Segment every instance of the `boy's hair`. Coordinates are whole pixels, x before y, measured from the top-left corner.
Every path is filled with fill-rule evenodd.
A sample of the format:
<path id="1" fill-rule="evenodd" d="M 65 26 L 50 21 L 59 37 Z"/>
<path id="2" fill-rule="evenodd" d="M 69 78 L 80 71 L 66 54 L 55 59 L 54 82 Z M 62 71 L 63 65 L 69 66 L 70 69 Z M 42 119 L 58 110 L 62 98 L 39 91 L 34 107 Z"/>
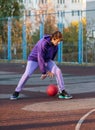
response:
<path id="1" fill-rule="evenodd" d="M 62 42 L 63 38 L 63 37 L 61 32 L 59 31 L 55 31 L 55 32 L 51 34 L 51 39 L 57 40 L 55 39 L 61 39 Z"/>

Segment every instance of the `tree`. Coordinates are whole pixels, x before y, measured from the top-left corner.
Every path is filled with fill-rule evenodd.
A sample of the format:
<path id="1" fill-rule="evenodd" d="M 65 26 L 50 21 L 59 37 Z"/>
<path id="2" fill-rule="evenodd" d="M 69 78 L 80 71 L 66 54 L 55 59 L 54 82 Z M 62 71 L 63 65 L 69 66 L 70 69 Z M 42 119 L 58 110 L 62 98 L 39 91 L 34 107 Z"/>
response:
<path id="1" fill-rule="evenodd" d="M 6 32 L 7 30 L 4 29 L 7 24 L 8 20 L 8 17 L 18 16 L 19 18 L 23 13 L 23 11 L 24 7 L 22 3 L 20 3 L 16 0 L 0 0 L 0 33 L 2 41 L 2 44 L 5 44 L 7 41 L 6 36 L 5 38 Z"/>
<path id="2" fill-rule="evenodd" d="M 70 24 L 71 25 L 66 28 L 64 28 L 63 33 L 64 31 L 63 35 L 64 39 L 64 46 L 63 44 L 64 48 L 63 46 L 64 59 L 67 61 L 71 61 L 69 60 L 73 61 L 77 61 L 77 57 L 78 53 L 77 55 L 78 51 L 78 38 L 79 26 L 79 22 L 78 21 L 74 21 Z M 86 20 L 85 19 L 81 19 L 83 20 L 81 21 L 83 26 L 83 42 L 85 45 L 86 41 Z"/>
<path id="3" fill-rule="evenodd" d="M 2 18 L 14 16 L 21 16 L 23 12 L 24 6 L 24 5 L 20 3 L 16 0 L 0 0 L 0 18 Z"/>
<path id="4" fill-rule="evenodd" d="M 10 17 L 10 18 L 15 16 L 16 17 L 17 17 L 18 22 L 21 15 L 22 17 L 24 9 L 24 5 L 17 0 L 0 0 L 0 41 L 1 47 L 0 45 L 1 48 L 0 49 L 1 57 L 3 54 L 6 59 L 7 51 L 7 38 L 8 24 L 8 17 Z M 12 18 L 11 21 L 12 22 L 11 26 L 14 26 L 12 25 L 14 20 Z M 3 52 L 2 50 L 3 48 Z M 13 32 L 13 29 L 12 30 Z M 13 41 L 13 38 L 12 39 Z"/>
<path id="5" fill-rule="evenodd" d="M 55 29 L 56 31 L 57 27 L 57 23 L 56 14 L 54 13 L 55 11 L 54 2 L 47 0 L 46 3 L 43 4 L 41 1 L 39 1 L 38 8 L 39 9 L 34 11 L 35 17 L 35 25 L 38 25 L 36 27 L 37 31 L 39 29 L 38 27 L 42 21 L 44 25 L 44 33 L 47 34 L 53 33 Z"/>
<path id="6" fill-rule="evenodd" d="M 46 34 L 50 34 L 54 32 L 54 30 L 55 30 L 59 29 L 57 27 L 57 20 L 56 13 L 54 13 L 55 11 L 54 7 L 54 3 L 52 1 L 48 1 L 46 10 L 47 14 L 46 13 L 45 20 L 44 31 Z"/>

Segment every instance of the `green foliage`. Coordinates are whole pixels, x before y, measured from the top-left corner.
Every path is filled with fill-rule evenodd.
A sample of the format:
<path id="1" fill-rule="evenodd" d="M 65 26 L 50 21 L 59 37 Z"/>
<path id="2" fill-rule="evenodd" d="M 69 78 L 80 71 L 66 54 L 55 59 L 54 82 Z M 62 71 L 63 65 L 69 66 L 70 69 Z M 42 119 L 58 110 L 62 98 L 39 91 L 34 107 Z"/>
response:
<path id="1" fill-rule="evenodd" d="M 25 5 L 23 5 L 16 0 L 0 0 L 0 18 L 2 18 L 14 16 L 21 16 L 23 12 L 24 6 Z"/>
<path id="2" fill-rule="evenodd" d="M 77 51 L 78 35 L 78 26 L 75 26 L 71 24 L 68 28 L 64 28 L 63 32 L 65 33 L 63 33 L 64 37 L 63 35 L 64 39 L 64 48 L 63 52 L 68 53 L 72 52 L 73 50 L 72 48 L 74 47 L 74 51 Z"/>
<path id="3" fill-rule="evenodd" d="M 56 20 L 55 16 L 49 15 L 47 15 L 44 26 L 44 33 L 47 34 L 51 34 L 55 31 L 53 30 L 57 30 L 56 24 Z"/>
<path id="4" fill-rule="evenodd" d="M 78 37 L 79 33 L 78 35 L 79 31 L 79 23 L 77 22 L 75 23 L 71 23 L 69 27 L 63 29 L 64 44 L 63 45 L 63 52 L 64 56 L 63 54 L 63 59 L 66 61 L 73 61 L 73 62 L 77 61 L 78 49 Z M 82 23 L 83 25 L 83 44 L 87 43 L 86 42 L 86 24 Z"/>
<path id="5" fill-rule="evenodd" d="M 33 45 L 36 44 L 37 41 L 39 40 L 40 34 L 39 30 L 35 30 L 37 31 L 33 33 L 32 36 L 32 43 Z"/>
<path id="6" fill-rule="evenodd" d="M 11 17 L 16 16 L 20 18 L 20 16 L 22 16 L 24 8 L 23 4 L 20 3 L 16 0 L 0 0 L 0 37 L 1 37 L 0 41 L 1 39 L 0 44 L 2 40 L 2 44 L 5 44 L 7 42 L 7 38 L 6 33 L 7 35 L 7 29 L 8 17 Z"/>
<path id="7" fill-rule="evenodd" d="M 12 43 L 16 45 L 19 44 L 23 43 L 22 42 L 22 21 L 18 21 L 17 19 L 12 19 L 12 25 L 11 23 L 12 28 L 11 33 Z"/>

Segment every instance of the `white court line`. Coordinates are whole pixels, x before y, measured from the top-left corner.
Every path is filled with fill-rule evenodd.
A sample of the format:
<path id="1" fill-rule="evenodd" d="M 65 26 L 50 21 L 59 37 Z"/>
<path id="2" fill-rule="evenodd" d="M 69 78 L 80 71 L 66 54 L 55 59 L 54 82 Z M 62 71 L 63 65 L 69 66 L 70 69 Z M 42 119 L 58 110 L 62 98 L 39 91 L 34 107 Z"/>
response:
<path id="1" fill-rule="evenodd" d="M 80 128 L 83 122 L 86 118 L 88 116 L 95 111 L 95 109 L 92 109 L 92 110 L 85 114 L 78 122 L 75 128 L 75 130 L 80 130 Z"/>

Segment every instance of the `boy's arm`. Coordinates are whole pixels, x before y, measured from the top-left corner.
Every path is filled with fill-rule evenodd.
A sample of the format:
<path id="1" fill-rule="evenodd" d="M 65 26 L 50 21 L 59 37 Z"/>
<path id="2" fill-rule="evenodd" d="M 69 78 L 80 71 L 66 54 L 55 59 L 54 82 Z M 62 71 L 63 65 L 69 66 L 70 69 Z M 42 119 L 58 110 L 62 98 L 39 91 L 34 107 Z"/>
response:
<path id="1" fill-rule="evenodd" d="M 46 74 L 45 62 L 44 58 L 47 52 L 46 51 L 46 47 L 45 49 L 46 40 L 45 42 L 42 38 L 41 40 L 38 47 L 38 62 L 40 69 L 42 73 L 42 74 Z"/>

